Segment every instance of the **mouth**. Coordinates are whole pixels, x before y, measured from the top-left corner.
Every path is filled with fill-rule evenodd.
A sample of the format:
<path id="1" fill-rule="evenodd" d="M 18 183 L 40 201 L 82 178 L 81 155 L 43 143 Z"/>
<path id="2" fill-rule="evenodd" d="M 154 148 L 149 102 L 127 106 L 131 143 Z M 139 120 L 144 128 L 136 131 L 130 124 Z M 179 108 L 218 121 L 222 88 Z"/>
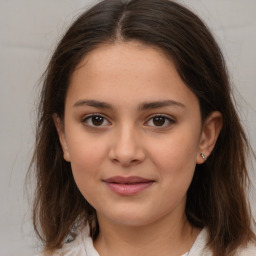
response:
<path id="1" fill-rule="evenodd" d="M 116 177 L 111 177 L 103 180 L 103 181 L 108 187 L 113 192 L 120 195 L 127 196 L 134 195 L 139 193 L 145 190 L 151 186 L 155 181 L 154 180 L 146 179 L 141 177 L 135 176 L 126 177 L 118 176 L 114 176 Z"/>

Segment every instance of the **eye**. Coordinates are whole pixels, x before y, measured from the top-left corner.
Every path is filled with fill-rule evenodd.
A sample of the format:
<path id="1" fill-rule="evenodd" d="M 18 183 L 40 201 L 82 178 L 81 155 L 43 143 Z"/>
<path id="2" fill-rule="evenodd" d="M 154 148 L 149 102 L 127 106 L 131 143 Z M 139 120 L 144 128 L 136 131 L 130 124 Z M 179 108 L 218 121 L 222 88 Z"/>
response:
<path id="1" fill-rule="evenodd" d="M 92 115 L 86 116 L 82 121 L 85 125 L 95 127 L 106 126 L 110 125 L 110 122 L 103 116 L 98 114 L 94 114 Z"/>
<path id="2" fill-rule="evenodd" d="M 156 127 L 167 127 L 174 123 L 175 121 L 171 118 L 167 116 L 163 115 L 156 115 L 154 116 L 153 116 L 149 119 L 148 120 L 146 123 L 146 125 Z"/>

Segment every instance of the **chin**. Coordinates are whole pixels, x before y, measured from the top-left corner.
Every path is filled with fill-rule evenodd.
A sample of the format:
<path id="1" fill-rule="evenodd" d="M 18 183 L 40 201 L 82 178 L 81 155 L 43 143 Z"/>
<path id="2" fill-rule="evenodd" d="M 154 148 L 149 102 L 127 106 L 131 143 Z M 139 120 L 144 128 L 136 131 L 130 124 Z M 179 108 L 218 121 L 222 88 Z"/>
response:
<path id="1" fill-rule="evenodd" d="M 112 212 L 108 217 L 109 220 L 113 223 L 117 225 L 123 226 L 136 227 L 140 227 L 152 224 L 153 223 L 158 220 L 162 216 L 153 216 L 149 214 L 150 212 L 151 211 L 140 212 L 136 212 L 136 210 L 133 210 L 131 209 L 127 211 L 115 212 L 117 213 Z"/>

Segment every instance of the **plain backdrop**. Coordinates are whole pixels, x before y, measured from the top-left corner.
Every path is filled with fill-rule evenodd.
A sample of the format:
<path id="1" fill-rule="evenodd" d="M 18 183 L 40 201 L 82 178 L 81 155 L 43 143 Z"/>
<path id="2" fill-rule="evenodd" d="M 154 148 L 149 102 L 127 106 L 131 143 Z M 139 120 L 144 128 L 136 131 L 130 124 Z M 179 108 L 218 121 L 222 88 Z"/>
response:
<path id="1" fill-rule="evenodd" d="M 31 222 L 30 203 L 25 197 L 24 188 L 25 178 L 33 150 L 36 111 L 35 113 L 36 100 L 40 85 L 39 80 L 45 68 L 53 50 L 58 40 L 72 20 L 88 6 L 97 1 L 67 0 L 0 0 L 0 132 L 0 256 L 25 256 L 34 255 L 38 250 L 38 243 L 32 230 Z M 227 61 L 237 98 L 237 105 L 242 121 L 247 131 L 254 150 L 256 149 L 256 140 L 255 136 L 256 128 L 256 71 L 255 67 L 256 57 L 256 0 L 179 0 L 201 16 L 212 30 L 220 44 Z M 255 179 L 253 166 L 251 168 L 252 179 Z M 32 182 L 27 188 L 33 188 Z M 255 213 L 255 204 L 252 209 Z M 255 201 L 255 196 L 250 200 Z"/>

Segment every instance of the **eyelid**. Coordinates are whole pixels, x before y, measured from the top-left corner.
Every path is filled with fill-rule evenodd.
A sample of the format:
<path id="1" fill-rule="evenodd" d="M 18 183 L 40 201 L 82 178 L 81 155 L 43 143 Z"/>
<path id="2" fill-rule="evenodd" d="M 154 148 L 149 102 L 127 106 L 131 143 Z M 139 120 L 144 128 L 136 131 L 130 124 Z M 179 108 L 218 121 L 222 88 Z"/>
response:
<path id="1" fill-rule="evenodd" d="M 86 115 L 82 117 L 81 122 L 85 125 L 89 127 L 96 128 L 100 128 L 108 126 L 112 124 L 106 116 L 100 113 L 93 113 Z M 108 122 L 108 124 L 106 125 L 101 125 L 97 126 L 95 125 L 91 125 L 85 122 L 88 120 L 93 117 L 97 116 L 104 118 L 104 120 Z"/>
<path id="2" fill-rule="evenodd" d="M 144 124 L 148 123 L 149 121 L 155 117 L 162 117 L 166 118 L 166 119 L 169 123 L 169 124 L 162 126 L 152 126 L 155 128 L 165 128 L 171 125 L 177 121 L 172 117 L 169 115 L 165 114 L 161 114 L 157 113 L 159 114 L 154 114 L 149 116 L 147 119 L 147 120 Z M 150 126 L 152 125 L 148 125 L 146 126 Z"/>

